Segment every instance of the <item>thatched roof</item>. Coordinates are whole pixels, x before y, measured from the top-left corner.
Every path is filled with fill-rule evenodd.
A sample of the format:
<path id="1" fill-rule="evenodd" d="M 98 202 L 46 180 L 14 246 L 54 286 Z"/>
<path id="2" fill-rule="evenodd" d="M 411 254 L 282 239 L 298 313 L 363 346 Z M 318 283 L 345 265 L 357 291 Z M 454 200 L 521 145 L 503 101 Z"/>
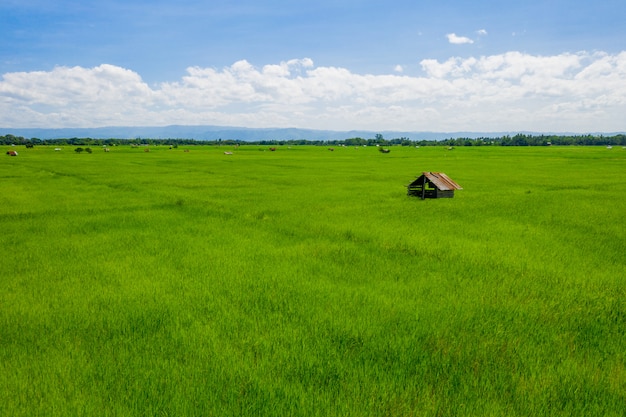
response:
<path id="1" fill-rule="evenodd" d="M 443 191 L 454 190 L 460 190 L 463 188 L 461 186 L 451 179 L 444 173 L 438 172 L 423 172 L 422 175 L 415 180 L 409 185 L 419 185 L 423 183 L 422 177 L 424 177 L 438 189 Z"/>

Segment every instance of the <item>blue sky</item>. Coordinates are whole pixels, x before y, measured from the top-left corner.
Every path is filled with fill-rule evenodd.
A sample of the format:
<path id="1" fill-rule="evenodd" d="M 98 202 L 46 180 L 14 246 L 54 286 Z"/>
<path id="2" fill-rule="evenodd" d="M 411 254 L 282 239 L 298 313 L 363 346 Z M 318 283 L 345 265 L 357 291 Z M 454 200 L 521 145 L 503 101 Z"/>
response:
<path id="1" fill-rule="evenodd" d="M 483 1 L 328 0 L 308 1 L 264 0 L 99 0 L 1 0 L 0 9 L 0 127 L 88 127 L 126 125 L 207 124 L 255 127 L 294 127 L 345 130 L 356 129 L 458 131 L 540 131 L 609 132 L 625 130 L 626 98 L 626 2 L 611 0 L 599 2 L 550 0 L 517 2 Z"/>

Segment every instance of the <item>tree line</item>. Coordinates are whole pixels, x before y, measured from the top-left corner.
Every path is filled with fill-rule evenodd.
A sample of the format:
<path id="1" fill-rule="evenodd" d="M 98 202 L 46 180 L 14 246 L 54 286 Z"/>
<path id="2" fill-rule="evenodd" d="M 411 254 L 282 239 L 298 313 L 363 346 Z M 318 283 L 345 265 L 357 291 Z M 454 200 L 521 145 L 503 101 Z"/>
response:
<path id="1" fill-rule="evenodd" d="M 146 138 L 124 139 L 65 138 L 55 139 L 26 138 L 9 134 L 0 137 L 0 145 L 23 145 L 28 147 L 43 145 L 95 146 L 142 145 L 167 145 L 175 147 L 186 145 L 207 145 L 214 146 L 231 145 L 307 145 L 330 146 L 431 146 L 546 146 L 555 145 L 562 146 L 566 145 L 585 146 L 626 146 L 626 134 L 617 134 L 609 136 L 588 134 L 584 135 L 544 135 L 520 134 L 495 137 L 484 137 L 476 138 L 462 137 L 439 140 L 412 140 L 405 137 L 390 139 L 386 139 L 380 134 L 368 139 L 357 137 L 338 140 L 311 140 L 303 139 L 246 141 L 231 139 L 202 140 L 190 139 L 158 139 Z"/>

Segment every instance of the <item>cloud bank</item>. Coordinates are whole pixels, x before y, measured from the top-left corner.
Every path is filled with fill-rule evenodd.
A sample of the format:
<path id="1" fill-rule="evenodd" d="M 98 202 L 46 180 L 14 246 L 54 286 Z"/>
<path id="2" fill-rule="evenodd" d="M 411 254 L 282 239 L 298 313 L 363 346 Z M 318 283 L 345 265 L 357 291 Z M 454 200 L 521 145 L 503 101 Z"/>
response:
<path id="1" fill-rule="evenodd" d="M 509 52 L 498 55 L 465 58 L 453 57 L 443 61 L 427 59 L 421 61 L 419 74 L 412 75 L 399 71 L 400 65 L 392 75 L 356 74 L 345 68 L 315 65 L 311 58 L 298 59 L 257 67 L 243 60 L 221 69 L 190 67 L 179 81 L 148 85 L 137 72 L 105 63 L 94 68 L 74 67 L 57 67 L 50 71 L 5 73 L 0 81 L 0 127 L 45 127 L 152 126 L 174 124 L 206 124 L 257 127 L 293 127 L 336 130 L 367 129 L 375 130 L 484 131 L 530 130 L 534 131 L 605 132 L 623 131 L 626 111 L 626 53 L 583 52 L 546 56 Z"/>

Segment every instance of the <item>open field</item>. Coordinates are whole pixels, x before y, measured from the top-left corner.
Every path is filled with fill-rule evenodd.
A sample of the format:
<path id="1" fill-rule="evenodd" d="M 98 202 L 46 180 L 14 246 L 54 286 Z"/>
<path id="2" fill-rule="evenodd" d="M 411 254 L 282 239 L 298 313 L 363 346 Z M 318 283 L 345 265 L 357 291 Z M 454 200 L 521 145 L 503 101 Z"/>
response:
<path id="1" fill-rule="evenodd" d="M 41 145 L 32 149 L 18 148 L 19 156 L 0 158 L 0 243 L 3 253 L 0 274 L 0 415 L 23 416 L 148 416 L 623 416 L 626 402 L 626 149 L 590 147 L 535 147 L 393 148 L 387 155 L 370 148 L 279 147 L 275 153 L 262 146 L 150 148 L 113 147 L 109 153 L 77 154 L 67 145 L 60 153 Z M 452 199 L 424 200 L 406 197 L 405 186 L 423 171 L 443 171 L 465 188 Z"/>

